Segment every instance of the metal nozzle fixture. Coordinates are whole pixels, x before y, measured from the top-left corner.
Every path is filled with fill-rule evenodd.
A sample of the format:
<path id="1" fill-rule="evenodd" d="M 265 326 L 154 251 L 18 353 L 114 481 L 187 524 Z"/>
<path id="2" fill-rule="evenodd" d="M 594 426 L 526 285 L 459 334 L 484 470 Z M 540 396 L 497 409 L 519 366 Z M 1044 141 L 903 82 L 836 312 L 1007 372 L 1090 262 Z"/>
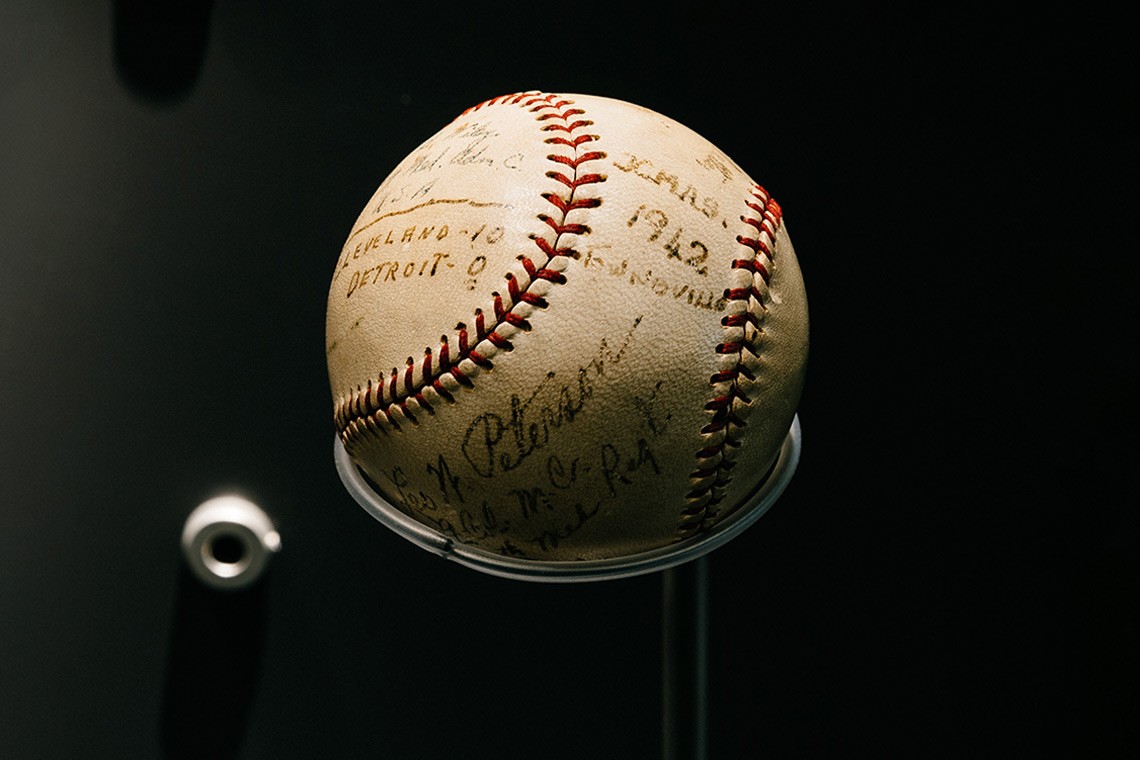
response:
<path id="1" fill-rule="evenodd" d="M 181 539 L 182 549 L 187 562 L 196 577 L 209 587 L 225 590 L 234 590 L 250 586 L 263 575 L 273 554 L 281 549 L 281 538 L 267 514 L 255 504 L 241 497 L 226 495 L 206 501 L 193 510 L 185 522 Z"/>

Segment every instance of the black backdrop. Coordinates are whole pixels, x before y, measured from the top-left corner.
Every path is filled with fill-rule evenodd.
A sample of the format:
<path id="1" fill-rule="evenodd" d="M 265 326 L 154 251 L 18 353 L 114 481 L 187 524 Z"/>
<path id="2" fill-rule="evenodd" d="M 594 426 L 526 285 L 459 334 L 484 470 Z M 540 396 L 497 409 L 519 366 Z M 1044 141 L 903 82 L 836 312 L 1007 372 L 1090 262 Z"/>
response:
<path id="1" fill-rule="evenodd" d="M 183 517 L 201 500 L 233 488 L 260 502 L 279 523 L 285 544 L 268 580 L 242 757 L 652 758 L 659 753 L 660 582 L 655 577 L 569 588 L 494 580 L 432 558 L 384 530 L 352 502 L 335 476 L 322 330 L 328 276 L 353 218 L 395 162 L 469 104 L 519 89 L 593 93 L 634 101 L 684 122 L 716 143 L 780 199 L 806 276 L 812 316 L 812 353 L 803 405 L 804 459 L 780 505 L 712 558 L 712 728 L 714 757 L 1137 756 L 1140 559 L 1135 502 L 1118 494 L 1136 455 L 1135 240 L 1118 231 L 1137 208 L 1132 165 L 1136 73 L 1119 18 L 1042 2 L 1029 12 L 789 10 L 781 5 L 526 4 L 502 9 L 422 3 L 185 3 L 154 17 L 143 3 L 4 2 L 0 20 L 0 758 L 159 757 L 180 596 L 177 540 Z"/>

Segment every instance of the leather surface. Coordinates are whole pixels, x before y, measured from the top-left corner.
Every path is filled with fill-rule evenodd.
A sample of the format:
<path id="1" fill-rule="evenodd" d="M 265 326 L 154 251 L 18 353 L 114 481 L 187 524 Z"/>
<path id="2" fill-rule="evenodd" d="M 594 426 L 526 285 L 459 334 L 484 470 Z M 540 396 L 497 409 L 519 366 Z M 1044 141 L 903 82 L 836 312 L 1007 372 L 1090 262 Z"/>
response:
<path id="1" fill-rule="evenodd" d="M 628 103 L 590 96 L 519 93 L 471 108 L 416 149 L 384 180 L 357 220 L 337 260 L 328 301 L 327 353 L 336 424 L 352 457 L 388 499 L 410 515 L 465 544 L 548 561 L 621 556 L 683 540 L 714 524 L 753 492 L 773 460 L 796 412 L 807 352 L 808 324 L 804 285 L 779 207 L 739 166 L 704 138 L 665 116 Z"/>

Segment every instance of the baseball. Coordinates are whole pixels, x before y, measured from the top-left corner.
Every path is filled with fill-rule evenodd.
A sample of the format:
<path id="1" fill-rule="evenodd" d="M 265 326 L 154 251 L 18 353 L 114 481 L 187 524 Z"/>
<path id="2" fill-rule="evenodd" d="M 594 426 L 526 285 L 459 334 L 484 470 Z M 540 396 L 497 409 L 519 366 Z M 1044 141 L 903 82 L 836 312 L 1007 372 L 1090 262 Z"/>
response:
<path id="1" fill-rule="evenodd" d="M 692 539 L 745 503 L 771 468 L 792 422 L 802 386 L 808 341 L 807 305 L 801 274 L 779 204 L 729 157 L 687 127 L 648 109 L 610 98 L 531 92 L 499 97 L 471 107 L 407 156 L 381 184 L 352 228 L 335 265 L 328 301 L 326 348 L 336 428 L 348 454 L 384 498 L 413 518 L 460 543 L 515 557 L 560 561 L 622 557 Z"/>

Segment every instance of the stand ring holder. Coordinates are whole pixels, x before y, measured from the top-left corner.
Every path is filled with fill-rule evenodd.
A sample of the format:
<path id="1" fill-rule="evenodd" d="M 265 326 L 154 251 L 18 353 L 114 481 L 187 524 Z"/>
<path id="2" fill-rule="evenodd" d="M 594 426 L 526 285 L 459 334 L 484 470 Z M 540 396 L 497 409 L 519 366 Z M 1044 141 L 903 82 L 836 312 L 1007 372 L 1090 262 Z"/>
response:
<path id="1" fill-rule="evenodd" d="M 352 461 L 339 438 L 334 438 L 334 457 L 338 473 L 346 489 L 363 508 L 388 528 L 425 550 L 473 569 L 492 575 L 520 580 L 563 583 L 618 579 L 656 572 L 682 564 L 708 553 L 735 537 L 754 522 L 775 503 L 794 474 L 800 456 L 801 438 L 799 419 L 796 415 L 784 441 L 772 470 L 747 501 L 708 531 L 680 543 L 627 556 L 600 560 L 566 561 L 547 561 L 508 557 L 461 543 L 411 518 L 378 494 Z"/>

